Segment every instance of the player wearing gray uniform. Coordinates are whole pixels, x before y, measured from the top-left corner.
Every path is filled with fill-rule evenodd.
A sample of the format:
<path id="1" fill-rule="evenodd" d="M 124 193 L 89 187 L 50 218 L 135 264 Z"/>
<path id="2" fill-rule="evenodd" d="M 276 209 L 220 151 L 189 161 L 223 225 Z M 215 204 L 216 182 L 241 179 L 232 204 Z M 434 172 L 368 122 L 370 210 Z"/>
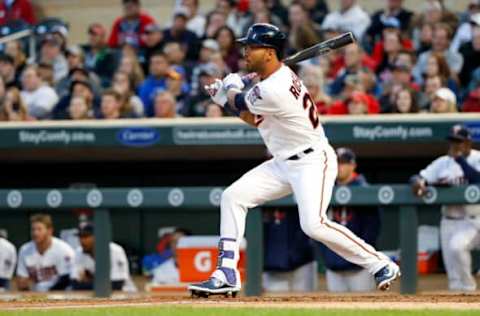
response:
<path id="1" fill-rule="evenodd" d="M 30 290 L 42 292 L 53 290 L 63 290 L 70 286 L 70 276 L 73 260 L 74 262 L 74 251 L 67 243 L 57 238 L 53 237 L 53 225 L 50 215 L 38 214 L 31 217 L 31 233 L 32 241 L 26 243 L 20 248 L 17 269 L 17 286 L 19 290 Z"/>
<path id="2" fill-rule="evenodd" d="M 224 191 L 221 201 L 221 219 L 218 267 L 209 280 L 205 282 L 188 286 L 192 294 L 207 295 L 239 292 L 241 285 L 237 265 L 239 257 L 239 241 L 243 238 L 248 210 L 269 201 L 283 197 L 293 193 L 298 204 L 301 229 L 310 237 L 322 242 L 345 259 L 365 268 L 376 277 L 377 287 L 382 290 L 388 289 L 392 281 L 400 275 L 398 266 L 343 226 L 329 220 L 326 213 L 337 174 L 337 159 L 334 151 L 328 142 L 318 118 L 315 105 L 305 86 L 292 70 L 279 60 L 286 37 L 278 28 L 272 25 L 259 23 L 252 26 L 245 37 L 239 41 L 245 45 L 245 57 L 248 71 L 257 73 L 260 81 L 247 91 L 243 92 L 244 84 L 239 74 L 229 74 L 222 81 L 218 80 L 207 88 L 215 103 L 225 106 L 235 112 L 246 122 L 257 127 L 268 149 L 274 157 L 248 172 Z"/>
<path id="3" fill-rule="evenodd" d="M 450 290 L 459 291 L 475 291 L 476 283 L 471 272 L 471 250 L 480 245 L 480 205 L 447 205 L 442 207 L 442 217 L 440 225 L 441 244 L 444 263 L 447 272 Z M 431 163 L 416 176 L 412 177 L 412 188 L 415 194 L 421 196 L 427 192 L 427 185 L 455 186 L 465 184 L 480 183 L 480 152 L 471 148 L 472 144 L 470 132 L 464 126 L 456 125 L 451 128 L 448 138 L 449 142 L 448 154 L 438 158 Z"/>
<path id="4" fill-rule="evenodd" d="M 17 257 L 16 250 L 13 244 L 12 244 L 6 239 L 0 236 L 0 292 L 2 292 L 9 289 L 10 281 L 13 275 L 15 268 Z"/>

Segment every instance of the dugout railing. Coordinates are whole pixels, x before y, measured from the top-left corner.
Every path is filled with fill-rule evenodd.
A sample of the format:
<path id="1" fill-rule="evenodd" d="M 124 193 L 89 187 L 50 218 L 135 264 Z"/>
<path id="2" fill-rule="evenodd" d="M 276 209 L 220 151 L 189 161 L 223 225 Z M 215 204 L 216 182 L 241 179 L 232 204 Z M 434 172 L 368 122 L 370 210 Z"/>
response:
<path id="1" fill-rule="evenodd" d="M 95 297 L 109 297 L 111 293 L 109 277 L 110 273 L 109 242 L 111 238 L 111 229 L 110 210 L 129 209 L 159 209 L 164 210 L 185 209 L 194 212 L 203 209 L 219 208 L 222 188 L 216 187 L 198 187 L 162 188 L 100 188 L 88 190 L 70 189 L 46 189 L 0 190 L 0 209 L 16 210 L 20 211 L 41 210 L 59 211 L 75 208 L 89 208 L 94 210 L 94 219 L 96 244 L 95 248 L 96 268 L 94 285 Z M 366 205 L 396 208 L 400 214 L 399 226 L 402 276 L 400 290 L 402 294 L 412 294 L 417 292 L 417 244 L 418 208 L 424 205 L 475 204 L 480 202 L 480 186 L 474 185 L 451 188 L 440 188 L 430 187 L 427 194 L 421 198 L 413 195 L 408 185 L 389 185 L 385 184 L 366 187 L 336 187 L 330 203 L 337 205 Z M 263 247 L 263 225 L 262 214 L 259 208 L 250 211 L 247 217 L 246 239 L 248 243 L 247 250 L 247 279 L 245 294 L 249 296 L 262 295 Z M 292 196 L 271 202 L 266 206 L 295 206 Z"/>

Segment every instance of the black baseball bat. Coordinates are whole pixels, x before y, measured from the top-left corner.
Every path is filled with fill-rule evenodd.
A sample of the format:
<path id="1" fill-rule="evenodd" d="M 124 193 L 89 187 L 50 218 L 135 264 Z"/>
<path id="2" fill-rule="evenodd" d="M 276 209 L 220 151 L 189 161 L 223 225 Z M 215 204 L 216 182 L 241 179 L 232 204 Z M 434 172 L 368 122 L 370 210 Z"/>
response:
<path id="1" fill-rule="evenodd" d="M 331 51 L 345 46 L 355 42 L 356 41 L 355 37 L 352 32 L 348 32 L 340 35 L 331 39 L 321 42 L 287 57 L 283 61 L 286 65 L 290 66 L 311 58 L 327 54 Z"/>

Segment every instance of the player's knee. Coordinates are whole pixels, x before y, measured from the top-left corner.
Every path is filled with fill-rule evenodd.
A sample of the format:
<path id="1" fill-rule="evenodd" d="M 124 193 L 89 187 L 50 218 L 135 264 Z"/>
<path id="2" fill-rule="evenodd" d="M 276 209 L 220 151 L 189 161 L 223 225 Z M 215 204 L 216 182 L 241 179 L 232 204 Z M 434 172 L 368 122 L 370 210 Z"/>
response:
<path id="1" fill-rule="evenodd" d="M 236 191 L 235 187 L 229 186 L 231 187 L 229 187 L 223 191 L 221 198 L 221 204 L 224 205 L 230 205 L 234 203 L 238 202 L 239 192 Z"/>
<path id="2" fill-rule="evenodd" d="M 458 238 L 454 239 L 452 239 L 448 244 L 449 247 L 451 252 L 455 255 L 462 254 L 469 251 L 465 242 L 462 240 Z"/>
<path id="3" fill-rule="evenodd" d="M 300 225 L 303 232 L 308 236 L 313 239 L 318 239 L 319 237 L 319 232 L 321 229 L 319 223 L 309 220 L 301 220 Z"/>

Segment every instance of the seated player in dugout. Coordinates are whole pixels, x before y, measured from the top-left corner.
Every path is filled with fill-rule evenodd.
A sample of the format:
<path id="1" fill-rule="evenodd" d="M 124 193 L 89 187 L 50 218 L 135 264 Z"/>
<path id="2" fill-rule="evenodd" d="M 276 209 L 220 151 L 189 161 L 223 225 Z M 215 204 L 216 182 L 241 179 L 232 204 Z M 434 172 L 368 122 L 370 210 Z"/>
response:
<path id="1" fill-rule="evenodd" d="M 0 229 L 0 293 L 6 291 L 10 289 L 10 281 L 12 278 L 15 269 L 17 258 L 16 248 L 11 242 L 7 240 L 7 236 L 6 231 Z"/>
<path id="2" fill-rule="evenodd" d="M 71 276 L 74 291 L 75 290 L 92 290 L 94 281 L 95 269 L 94 247 L 95 247 L 94 227 L 92 223 L 88 222 L 82 222 L 79 226 L 79 230 L 78 235 L 81 246 L 75 250 L 75 260 Z M 137 291 L 131 280 L 128 262 L 126 254 L 123 248 L 118 244 L 111 242 L 109 246 L 110 252 L 110 272 L 111 286 L 113 290 L 132 291 Z"/>
<path id="3" fill-rule="evenodd" d="M 360 292 L 373 291 L 375 288 L 375 282 L 373 276 L 365 269 L 346 260 L 321 243 L 317 243 L 326 267 L 326 278 L 328 291 L 333 292 Z M 333 221 L 346 227 L 359 237 L 369 244 L 375 247 L 380 229 L 380 218 L 379 209 L 375 207 L 363 206 L 335 206 L 328 209 L 327 213 L 328 217 Z M 336 186 L 369 186 L 364 176 L 356 172 L 357 165 L 355 153 L 349 148 L 342 147 L 336 150 L 338 161 L 338 175 L 336 181 Z"/>
<path id="4" fill-rule="evenodd" d="M 25 291 L 29 290 L 41 292 L 56 290 L 64 290 L 70 286 L 70 275 L 74 258 L 74 251 L 67 243 L 53 236 L 53 223 L 50 215 L 42 214 L 36 214 L 31 217 L 31 236 L 32 240 L 23 245 L 20 249 L 19 254 L 17 270 L 17 286 L 20 291 Z"/>
<path id="5" fill-rule="evenodd" d="M 472 275 L 472 264 L 471 251 L 480 246 L 480 204 L 469 205 L 445 205 L 441 207 L 442 217 L 440 224 L 440 237 L 443 259 L 448 278 L 448 285 L 450 291 L 474 291 L 477 283 Z M 427 194 L 429 185 L 440 186 L 454 186 L 480 183 L 480 151 L 472 149 L 472 135 L 464 125 L 453 125 L 447 137 L 449 145 L 447 154 L 436 159 L 418 174 L 411 178 L 412 189 L 414 194 L 420 196 Z"/>

